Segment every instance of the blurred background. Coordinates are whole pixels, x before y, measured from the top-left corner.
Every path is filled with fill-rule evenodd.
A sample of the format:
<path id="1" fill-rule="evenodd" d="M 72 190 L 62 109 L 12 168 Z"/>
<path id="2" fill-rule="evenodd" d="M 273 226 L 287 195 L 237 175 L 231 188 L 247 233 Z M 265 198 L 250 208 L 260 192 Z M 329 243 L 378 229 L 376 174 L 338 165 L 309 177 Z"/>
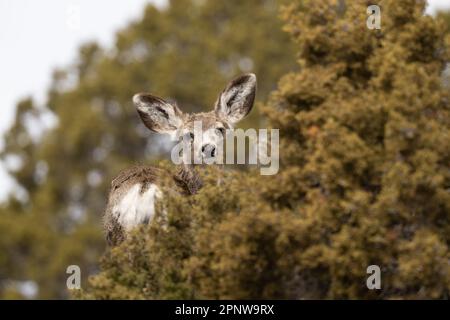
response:
<path id="1" fill-rule="evenodd" d="M 1 108 L 0 127 L 0 298 L 68 298 L 65 282 L 67 265 L 79 264 L 85 275 L 98 273 L 98 260 L 105 248 L 100 222 L 110 181 L 120 170 L 136 162 L 149 163 L 168 156 L 168 141 L 150 134 L 140 122 L 129 99 L 137 92 L 148 91 L 169 99 L 174 99 L 184 111 L 193 112 L 211 109 L 219 92 L 232 77 L 245 72 L 255 72 L 258 77 L 258 105 L 266 100 L 282 75 L 297 69 L 297 58 L 291 38 L 282 29 L 283 24 L 279 18 L 279 4 L 287 1 L 265 0 L 226 1 L 190 0 L 152 0 L 106 1 L 68 0 L 58 1 L 0 0 L 0 104 Z M 430 0 L 426 14 L 446 16 L 450 26 L 450 2 L 445 0 Z M 261 126 L 258 106 L 243 126 Z"/>
<path id="2" fill-rule="evenodd" d="M 295 56 L 289 45 L 289 37 L 281 29 L 276 1 L 247 1 L 237 6 L 234 1 L 150 1 L 136 0 L 124 2 L 96 1 L 2 1 L 0 10 L 1 74 L 1 93 L 2 116 L 0 122 L 2 167 L 0 176 L 2 205 L 0 212 L 0 297 L 67 297 L 65 267 L 76 262 L 88 274 L 96 271 L 98 257 L 105 250 L 100 221 L 111 179 L 122 169 L 136 162 L 148 162 L 166 156 L 167 144 L 148 132 L 139 120 L 131 103 L 132 94 L 147 90 L 168 99 L 175 99 L 182 109 L 189 112 L 212 109 L 216 97 L 231 78 L 243 72 L 256 72 L 259 78 L 258 100 L 262 101 L 275 86 L 278 78 L 295 66 Z M 248 122 L 258 123 L 258 113 L 254 112 Z"/>

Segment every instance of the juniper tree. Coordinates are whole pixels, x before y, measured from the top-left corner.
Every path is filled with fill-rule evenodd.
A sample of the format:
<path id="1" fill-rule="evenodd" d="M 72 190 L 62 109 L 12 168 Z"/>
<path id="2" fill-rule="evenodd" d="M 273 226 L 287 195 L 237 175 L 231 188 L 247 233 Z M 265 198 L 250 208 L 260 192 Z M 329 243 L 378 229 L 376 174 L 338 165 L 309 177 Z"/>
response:
<path id="1" fill-rule="evenodd" d="M 219 186 L 210 185 L 194 198 L 166 198 L 168 226 L 166 230 L 157 219 L 148 227 L 137 230 L 134 238 L 106 254 L 99 275 L 93 278 L 84 297 L 101 298 L 447 298 L 450 291 L 449 245 L 450 179 L 450 122 L 448 91 L 442 84 L 441 74 L 449 56 L 444 24 L 432 17 L 424 15 L 425 2 L 412 0 L 379 0 L 382 16 L 381 30 L 369 30 L 366 25 L 368 1 L 293 1 L 282 9 L 282 19 L 296 46 L 299 70 L 284 75 L 264 107 L 268 126 L 281 129 L 280 172 L 273 176 L 259 176 L 257 172 L 239 173 L 226 172 Z M 367 269 L 372 264 L 381 268 L 381 290 L 369 290 L 366 285 Z M 221 174 L 213 171 L 208 177 Z"/>
<path id="2" fill-rule="evenodd" d="M 44 105 L 38 105 L 31 99 L 25 99 L 18 105 L 15 122 L 5 137 L 5 147 L 1 154 L 3 159 L 15 159 L 19 167 L 10 167 L 10 173 L 20 187 L 21 193 L 12 195 L 0 210 L 0 297 L 21 296 L 20 281 L 33 281 L 38 285 L 38 298 L 67 298 L 69 294 L 66 285 L 66 268 L 73 264 L 81 266 L 83 288 L 89 275 L 97 272 L 98 259 L 105 249 L 100 218 L 105 207 L 108 188 L 111 180 L 121 170 L 138 163 L 150 164 L 167 151 L 166 142 L 149 135 L 137 117 L 131 98 L 135 92 L 153 92 L 167 99 L 176 100 L 187 111 L 209 110 L 219 91 L 230 78 L 240 73 L 256 72 L 262 81 L 258 91 L 258 101 L 262 100 L 276 85 L 277 79 L 295 64 L 292 48 L 277 16 L 276 1 L 269 0 L 235 1 L 207 1 L 175 0 L 169 2 L 166 8 L 159 9 L 150 4 L 143 8 L 142 16 L 117 32 L 112 48 L 103 48 L 95 43 L 86 43 L 79 50 L 77 59 L 68 66 L 55 70 Z M 39 137 L 31 130 L 29 124 L 40 124 L 39 119 L 51 113 L 56 125 Z M 246 125 L 258 126 L 259 118 L 256 112 Z"/>

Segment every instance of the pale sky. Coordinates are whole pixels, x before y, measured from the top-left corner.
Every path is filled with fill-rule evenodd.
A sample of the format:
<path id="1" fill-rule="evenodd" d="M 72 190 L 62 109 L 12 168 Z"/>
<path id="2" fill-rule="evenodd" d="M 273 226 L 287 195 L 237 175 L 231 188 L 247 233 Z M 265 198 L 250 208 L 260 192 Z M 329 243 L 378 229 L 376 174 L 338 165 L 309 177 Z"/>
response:
<path id="1" fill-rule="evenodd" d="M 89 40 L 96 40 L 102 45 L 108 47 L 112 45 L 114 33 L 130 21 L 140 17 L 145 3 L 152 2 L 160 6 L 165 4 L 167 0 L 129 0 L 125 1 L 97 0 L 0 0 L 0 137 L 12 123 L 16 102 L 24 97 L 31 95 L 37 102 L 42 104 L 51 78 L 51 72 L 56 67 L 63 67 L 73 62 L 80 44 Z M 9 191 L 13 189 L 13 183 L 0 164 L 0 201 L 4 199 Z M 432 13 L 437 9 L 450 9 L 450 0 L 429 0 L 428 13 Z M 3 148 L 3 138 L 0 138 L 0 148 Z"/>
<path id="2" fill-rule="evenodd" d="M 3 148 L 3 134 L 12 123 L 16 104 L 21 98 L 31 95 L 39 104 L 43 104 L 47 90 L 50 84 L 52 70 L 56 67 L 62 67 L 74 62 L 79 45 L 90 40 L 96 40 L 102 45 L 107 47 L 112 45 L 115 31 L 127 25 L 128 21 L 141 17 L 145 3 L 152 2 L 160 6 L 165 4 L 166 0 L 129 0 L 123 1 L 95 0 L 0 0 L 0 141 L 0 148 Z M 0 163 L 0 201 L 4 200 L 7 194 L 13 187 L 13 183 Z"/>

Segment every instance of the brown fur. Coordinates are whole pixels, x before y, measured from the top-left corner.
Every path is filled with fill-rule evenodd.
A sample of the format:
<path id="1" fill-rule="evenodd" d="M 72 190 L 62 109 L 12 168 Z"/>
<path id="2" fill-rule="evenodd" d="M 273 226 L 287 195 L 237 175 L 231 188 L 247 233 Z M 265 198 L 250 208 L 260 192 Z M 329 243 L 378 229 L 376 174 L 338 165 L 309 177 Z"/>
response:
<path id="1" fill-rule="evenodd" d="M 126 239 L 126 235 L 125 231 L 120 225 L 117 220 L 113 215 L 112 209 L 121 199 L 128 190 L 135 184 L 141 184 L 141 193 L 145 192 L 151 184 L 157 184 L 164 174 L 170 174 L 174 182 L 177 187 L 176 191 L 184 195 L 192 195 L 197 193 L 202 187 L 202 182 L 196 170 L 191 166 L 179 166 L 175 173 L 169 173 L 152 166 L 138 165 L 131 168 L 126 169 L 120 172 L 118 176 L 112 181 L 108 199 L 108 203 L 103 218 L 104 229 L 107 242 L 110 246 L 116 246 Z"/>
<path id="2" fill-rule="evenodd" d="M 201 121 L 203 130 L 216 127 L 217 122 L 222 123 L 224 128 L 229 129 L 248 114 L 253 106 L 256 90 L 256 76 L 252 74 L 246 74 L 232 80 L 222 92 L 218 98 L 213 111 L 204 113 L 185 114 L 175 105 L 167 102 L 160 98 L 148 93 L 141 93 L 133 96 L 133 101 L 143 122 L 151 131 L 161 133 L 173 133 L 181 129 L 193 131 L 195 121 Z M 104 214 L 104 226 L 107 240 L 110 245 L 116 245 L 122 242 L 126 237 L 125 231 L 114 216 L 112 210 L 130 189 L 137 184 L 141 185 L 140 193 L 143 194 L 152 184 L 161 185 L 158 181 L 166 173 L 162 170 L 154 167 L 139 165 L 123 171 L 112 181 L 107 207 Z M 184 195 L 191 195 L 196 193 L 202 188 L 202 182 L 192 165 L 182 165 L 174 174 L 170 174 L 177 192 Z"/>

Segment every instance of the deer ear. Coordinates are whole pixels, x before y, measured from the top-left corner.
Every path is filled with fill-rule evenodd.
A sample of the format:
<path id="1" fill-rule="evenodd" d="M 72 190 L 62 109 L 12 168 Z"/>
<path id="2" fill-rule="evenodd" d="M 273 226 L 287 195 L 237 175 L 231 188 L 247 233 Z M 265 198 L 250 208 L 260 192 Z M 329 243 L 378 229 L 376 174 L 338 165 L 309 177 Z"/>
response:
<path id="1" fill-rule="evenodd" d="M 246 74 L 232 80 L 223 91 L 220 95 L 215 105 L 215 113 L 221 118 L 233 124 L 238 122 L 244 118 L 252 109 L 256 92 L 256 76 L 251 73 L 250 74 Z"/>
<path id="2" fill-rule="evenodd" d="M 133 103 L 137 109 L 138 113 L 146 127 L 155 132 L 173 134 L 176 130 L 182 126 L 183 122 L 182 113 L 178 107 L 150 94 L 142 93 L 133 95 Z"/>

